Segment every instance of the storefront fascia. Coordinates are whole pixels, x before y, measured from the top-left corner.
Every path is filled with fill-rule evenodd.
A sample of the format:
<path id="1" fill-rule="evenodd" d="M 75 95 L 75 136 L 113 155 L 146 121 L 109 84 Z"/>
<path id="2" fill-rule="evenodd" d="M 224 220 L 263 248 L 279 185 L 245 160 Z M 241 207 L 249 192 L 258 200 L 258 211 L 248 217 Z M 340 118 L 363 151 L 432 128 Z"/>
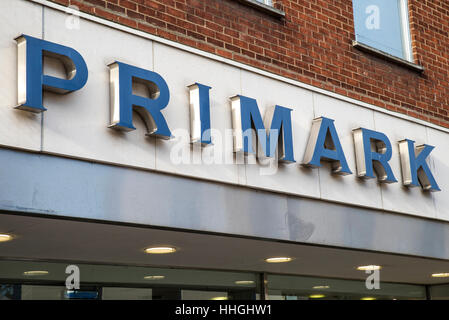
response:
<path id="1" fill-rule="evenodd" d="M 404 255 L 430 259 L 443 267 L 449 256 L 449 214 L 447 200 L 449 170 L 445 162 L 449 142 L 447 129 L 347 98 L 87 15 L 82 13 L 78 30 L 66 28 L 67 14 L 64 7 L 42 1 L 9 1 L 2 2 L 0 43 L 5 54 L 1 64 L 0 152 L 2 160 L 2 189 L 0 202 L 5 226 L 10 225 L 10 230 L 18 230 L 18 219 L 43 217 L 51 219 L 46 221 L 90 221 L 96 228 L 104 223 L 152 230 L 167 230 L 176 233 L 197 233 L 203 236 L 201 244 L 205 245 L 213 236 L 239 239 L 239 243 L 255 241 L 283 243 L 287 248 L 282 249 L 295 257 L 305 254 L 299 246 L 341 250 L 360 258 L 363 253 Z M 14 109 L 21 95 L 16 88 L 21 79 L 16 70 L 20 55 L 20 34 L 77 50 L 87 65 L 88 79 L 81 89 L 62 95 L 56 92 L 44 92 L 43 101 L 46 111 L 38 113 Z M 148 120 L 133 114 L 132 123 L 136 129 L 125 133 L 109 127 L 114 117 L 111 98 L 112 67 L 115 60 L 160 75 L 167 84 L 170 96 L 168 104 L 161 112 L 173 136 L 169 139 L 144 135 L 149 131 Z M 253 153 L 240 160 L 235 152 L 236 142 L 226 132 L 235 132 L 235 115 L 233 111 L 236 96 L 254 98 L 262 117 L 275 105 L 291 109 L 292 142 L 291 146 L 295 163 L 276 163 L 275 170 L 263 166 Z M 360 166 L 354 129 L 363 128 L 384 134 L 391 141 L 392 158 L 388 161 L 397 183 L 381 183 L 375 179 L 360 179 Z M 240 265 L 231 260 L 198 261 L 187 259 L 148 261 L 138 256 L 144 248 L 135 247 L 136 256 L 124 258 L 123 264 L 220 269 L 230 263 L 225 269 L 293 274 L 326 275 L 317 265 L 320 259 L 303 271 L 285 270 L 265 265 L 263 259 L 270 254 L 256 251 L 257 245 L 248 243 L 247 252 L 258 252 L 254 262 Z M 348 167 L 352 174 L 336 175 L 335 161 L 316 168 L 304 165 L 315 119 L 332 119 Z M 441 191 L 431 192 L 404 186 L 403 169 L 399 142 L 405 139 L 424 145 L 435 146 L 426 162 Z M 74 229 L 66 245 L 74 250 L 61 255 L 50 247 L 38 252 L 30 249 L 30 239 L 20 237 L 2 248 L 2 258 L 23 259 L 111 263 L 120 259 L 112 254 L 105 256 L 84 254 L 76 250 L 77 233 Z M 215 140 L 212 146 L 191 143 L 192 132 L 192 87 L 195 83 L 210 87 L 210 127 L 220 134 L 221 140 Z M 59 78 L 66 76 L 63 64 L 51 56 L 44 58 L 44 74 Z M 147 84 L 143 81 L 134 85 L 133 93 L 148 98 Z M 344 272 L 344 262 L 330 277 L 353 278 Z M 418 282 L 406 277 L 400 281 L 398 273 L 386 277 L 390 282 Z M 222 154 L 221 161 L 204 162 L 210 158 Z M 432 283 L 432 279 L 422 278 L 419 283 Z M 178 247 L 192 247 L 180 240 Z M 104 244 L 96 249 L 104 251 Z M 161 241 L 152 236 L 150 241 Z"/>

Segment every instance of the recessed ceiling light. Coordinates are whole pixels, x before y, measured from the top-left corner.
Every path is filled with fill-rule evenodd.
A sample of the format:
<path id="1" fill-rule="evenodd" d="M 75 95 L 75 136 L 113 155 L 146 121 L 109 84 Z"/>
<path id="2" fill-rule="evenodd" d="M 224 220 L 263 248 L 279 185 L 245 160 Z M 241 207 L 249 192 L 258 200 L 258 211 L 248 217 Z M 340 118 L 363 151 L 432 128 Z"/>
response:
<path id="1" fill-rule="evenodd" d="M 382 267 L 378 265 L 367 265 L 365 266 L 361 266 L 357 267 L 357 270 L 364 271 L 371 271 L 380 270 Z"/>
<path id="2" fill-rule="evenodd" d="M 323 294 L 312 294 L 314 295 L 310 295 L 309 298 L 314 299 L 320 299 L 325 297 L 325 295 Z"/>
<path id="3" fill-rule="evenodd" d="M 228 300 L 228 297 L 224 296 L 220 296 L 216 297 L 214 297 L 210 300 Z"/>
<path id="4" fill-rule="evenodd" d="M 6 242 L 11 240 L 14 238 L 11 235 L 7 234 L 0 234 L 0 242 Z"/>
<path id="5" fill-rule="evenodd" d="M 173 253 L 177 251 L 176 248 L 167 246 L 163 247 L 150 247 L 145 249 L 145 252 L 149 254 L 164 254 Z"/>
<path id="6" fill-rule="evenodd" d="M 327 285 L 318 285 L 320 286 L 315 286 L 312 288 L 318 290 L 323 289 L 328 289 L 331 287 Z"/>
<path id="7" fill-rule="evenodd" d="M 252 280 L 239 280 L 234 282 L 236 283 L 234 284 L 241 285 L 250 285 L 256 283 Z"/>
<path id="8" fill-rule="evenodd" d="M 364 297 L 359 300 L 369 301 L 376 300 L 376 298 L 374 297 Z"/>
<path id="9" fill-rule="evenodd" d="M 161 275 L 147 275 L 149 276 L 145 276 L 144 279 L 147 280 L 160 280 L 165 279 L 165 276 Z"/>
<path id="10" fill-rule="evenodd" d="M 268 258 L 264 260 L 268 263 L 284 263 L 289 262 L 293 260 L 293 258 L 289 257 L 271 257 L 273 258 Z"/>
<path id="11" fill-rule="evenodd" d="M 48 271 L 40 270 L 34 270 L 32 271 L 25 271 L 23 274 L 27 276 L 41 276 L 49 274 L 49 272 Z"/>
<path id="12" fill-rule="evenodd" d="M 435 273 L 431 275 L 433 276 L 431 277 L 440 278 L 445 278 L 449 277 L 449 273 Z"/>

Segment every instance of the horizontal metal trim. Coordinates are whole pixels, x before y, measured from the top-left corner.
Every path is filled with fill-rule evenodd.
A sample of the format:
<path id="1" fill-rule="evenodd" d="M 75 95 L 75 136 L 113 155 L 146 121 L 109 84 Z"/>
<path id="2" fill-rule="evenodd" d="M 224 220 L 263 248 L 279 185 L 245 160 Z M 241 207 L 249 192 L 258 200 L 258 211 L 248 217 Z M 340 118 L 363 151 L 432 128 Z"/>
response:
<path id="1" fill-rule="evenodd" d="M 401 58 L 394 56 L 383 51 L 370 46 L 355 40 L 353 40 L 353 47 L 365 52 L 370 53 L 376 56 L 389 61 L 410 69 L 421 73 L 424 72 L 424 67 Z"/>
<path id="2" fill-rule="evenodd" d="M 0 149 L 0 159 L 2 166 L 2 175 L 0 211 L 40 214 L 46 217 L 88 219 L 104 223 L 111 222 L 220 234 L 235 235 L 254 238 L 278 240 L 297 243 L 329 246 L 444 259 L 449 259 L 449 248 L 446 244 L 449 237 L 449 223 L 380 211 L 264 191 L 260 191 L 240 186 L 197 180 L 166 174 L 101 164 L 47 155 Z"/>

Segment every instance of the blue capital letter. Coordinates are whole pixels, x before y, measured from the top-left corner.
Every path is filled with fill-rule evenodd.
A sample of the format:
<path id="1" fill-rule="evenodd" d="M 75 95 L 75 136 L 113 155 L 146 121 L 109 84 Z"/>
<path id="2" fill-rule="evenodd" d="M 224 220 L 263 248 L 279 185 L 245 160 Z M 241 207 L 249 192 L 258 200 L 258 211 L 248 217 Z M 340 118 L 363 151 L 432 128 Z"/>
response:
<path id="1" fill-rule="evenodd" d="M 211 87 L 203 85 L 199 83 L 195 83 L 195 84 L 188 86 L 190 93 L 190 120 L 191 142 L 194 143 L 200 143 L 203 145 L 207 145 L 211 144 L 210 111 L 210 103 L 209 92 Z"/>
<path id="2" fill-rule="evenodd" d="M 87 83 L 88 73 L 87 66 L 81 55 L 74 49 L 47 41 L 38 39 L 27 35 L 22 35 L 16 39 L 18 48 L 18 104 L 17 108 L 20 109 L 37 113 L 46 110 L 42 102 L 42 91 L 46 90 L 62 94 L 67 93 L 81 89 Z M 51 57 L 60 60 L 63 64 L 66 70 L 68 79 L 63 79 L 43 74 L 43 56 Z"/>
<path id="3" fill-rule="evenodd" d="M 388 162 L 392 156 L 392 147 L 388 138 L 385 134 L 367 129 L 360 128 L 353 131 L 353 134 L 355 146 L 357 167 L 357 175 L 361 178 L 375 178 L 374 171 L 375 171 L 380 182 L 389 183 L 396 183 L 397 181 Z M 372 151 L 372 143 L 373 145 L 374 151 Z"/>
<path id="4" fill-rule="evenodd" d="M 414 141 L 406 139 L 399 142 L 399 148 L 400 152 L 403 182 L 404 186 L 415 187 L 421 185 L 424 191 L 441 191 L 433 176 L 431 171 L 426 161 L 426 160 L 434 148 L 435 147 L 426 144 L 417 146 L 415 151 Z"/>
<path id="5" fill-rule="evenodd" d="M 119 62 L 115 62 L 108 67 L 110 67 L 110 75 L 111 113 L 111 128 L 127 131 L 135 130 L 133 123 L 133 110 L 139 113 L 145 123 L 147 130 L 147 135 L 153 135 L 159 138 L 168 139 L 172 136 L 164 117 L 160 111 L 168 105 L 170 97 L 168 86 L 163 78 L 157 73 Z M 146 86 L 150 93 L 150 98 L 147 98 L 133 94 L 132 82 L 137 82 Z"/>
<path id="6" fill-rule="evenodd" d="M 334 120 L 325 117 L 321 117 L 313 120 L 311 132 L 302 165 L 313 167 L 321 167 L 321 160 L 330 161 L 332 165 L 332 173 L 343 175 L 348 175 L 352 173 L 348 166 L 339 138 L 334 125 Z"/>
<path id="7" fill-rule="evenodd" d="M 277 105 L 267 110 L 263 122 L 256 100 L 245 96 L 238 95 L 231 98 L 232 104 L 233 124 L 235 132 L 235 141 L 234 150 L 237 152 L 242 151 L 245 153 L 254 153 L 252 134 L 252 129 L 256 129 L 260 149 L 265 157 L 274 157 L 276 148 L 278 148 L 279 161 L 294 163 L 291 117 L 291 109 L 283 107 Z"/>

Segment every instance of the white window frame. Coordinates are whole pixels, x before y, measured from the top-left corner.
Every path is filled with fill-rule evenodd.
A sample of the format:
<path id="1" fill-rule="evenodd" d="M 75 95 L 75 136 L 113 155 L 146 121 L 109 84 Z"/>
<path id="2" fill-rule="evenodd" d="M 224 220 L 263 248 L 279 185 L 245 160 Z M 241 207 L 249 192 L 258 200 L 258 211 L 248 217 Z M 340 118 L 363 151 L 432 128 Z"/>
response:
<path id="1" fill-rule="evenodd" d="M 410 23 L 409 19 L 408 0 L 398 0 L 400 25 L 402 46 L 403 56 L 399 57 L 390 53 L 386 52 L 380 48 L 367 44 L 356 35 L 355 44 L 364 46 L 366 49 L 371 48 L 370 50 L 373 50 L 380 54 L 404 61 L 414 64 L 414 60 L 412 48 L 411 33 Z M 357 27 L 354 25 L 355 29 Z M 353 0 L 353 2 L 357 0 Z"/>
<path id="2" fill-rule="evenodd" d="M 269 6 L 273 6 L 273 4 L 272 0 L 256 0 L 256 1 L 264 4 Z"/>
<path id="3" fill-rule="evenodd" d="M 411 31 L 410 26 L 409 13 L 408 0 L 400 0 L 400 6 L 399 11 L 400 9 L 401 26 L 402 34 L 403 48 L 406 61 L 407 60 L 411 62 L 414 62 L 413 54 L 412 50 Z"/>

